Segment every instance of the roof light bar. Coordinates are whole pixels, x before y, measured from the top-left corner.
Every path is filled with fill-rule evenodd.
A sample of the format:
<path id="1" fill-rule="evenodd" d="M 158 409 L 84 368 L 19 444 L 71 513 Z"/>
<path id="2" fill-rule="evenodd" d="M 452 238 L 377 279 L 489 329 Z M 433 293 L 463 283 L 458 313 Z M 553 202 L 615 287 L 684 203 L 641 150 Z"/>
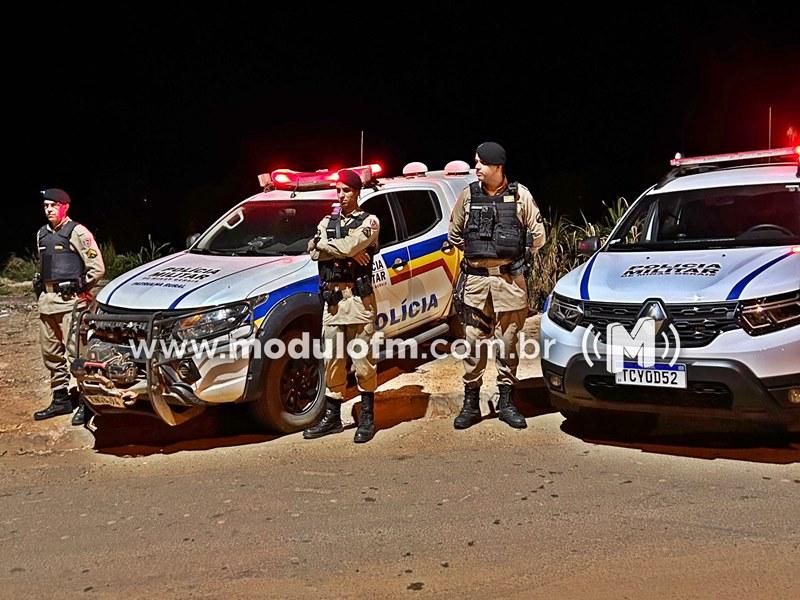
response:
<path id="1" fill-rule="evenodd" d="M 288 169 L 277 169 L 268 174 L 259 175 L 259 184 L 270 184 L 276 189 L 298 191 L 329 189 L 335 187 L 338 177 L 338 169 L 323 169 L 312 172 L 301 172 Z M 347 169 L 354 171 L 361 178 L 365 185 L 371 184 L 377 174 L 382 171 L 382 167 L 378 164 L 354 166 Z"/>
<path id="2" fill-rule="evenodd" d="M 785 147 L 776 149 L 762 150 L 712 155 L 692 157 L 682 157 L 680 153 L 676 154 L 675 158 L 670 161 L 671 166 L 679 166 L 705 164 L 735 161 L 750 160 L 774 157 L 782 157 L 797 156 L 800 152 L 800 147 Z"/>

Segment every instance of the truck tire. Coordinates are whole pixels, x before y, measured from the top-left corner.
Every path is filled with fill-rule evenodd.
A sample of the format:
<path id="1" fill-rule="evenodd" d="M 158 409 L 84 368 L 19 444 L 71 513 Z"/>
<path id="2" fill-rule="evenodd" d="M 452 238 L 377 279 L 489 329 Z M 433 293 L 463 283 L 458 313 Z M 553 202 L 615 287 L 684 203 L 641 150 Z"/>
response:
<path id="1" fill-rule="evenodd" d="M 251 410 L 254 417 L 259 423 L 273 432 L 286 434 L 300 431 L 316 423 L 325 407 L 324 396 L 325 387 L 324 376 L 324 363 L 322 359 L 293 359 L 286 353 L 279 358 L 264 360 L 263 387 L 257 399 L 251 403 Z M 287 345 L 294 339 L 300 339 L 303 332 L 297 328 L 283 333 L 279 338 Z"/>

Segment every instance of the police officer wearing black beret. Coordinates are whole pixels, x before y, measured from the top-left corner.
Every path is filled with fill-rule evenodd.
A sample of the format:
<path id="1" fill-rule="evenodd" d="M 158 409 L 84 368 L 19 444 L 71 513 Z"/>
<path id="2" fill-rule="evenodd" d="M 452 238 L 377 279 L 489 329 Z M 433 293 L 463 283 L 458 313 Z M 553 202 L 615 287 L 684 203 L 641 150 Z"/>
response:
<path id="1" fill-rule="evenodd" d="M 361 413 L 354 440 L 357 444 L 367 442 L 374 437 L 374 391 L 377 386 L 376 361 L 371 351 L 376 319 L 376 302 L 371 283 L 373 257 L 378 251 L 379 221 L 376 217 L 361 210 L 358 201 L 363 184 L 360 176 L 352 170 L 338 171 L 336 190 L 339 202 L 331 215 L 324 217 L 318 226 L 316 236 L 309 243 L 309 251 L 312 259 L 319 263 L 321 295 L 324 301 L 323 318 L 323 339 L 333 354 L 325 360 L 326 389 L 325 394 L 326 410 L 320 421 L 314 426 L 304 431 L 304 438 L 311 439 L 342 431 L 341 408 L 346 387 L 347 367 L 346 345 L 356 339 L 366 343 L 369 350 L 365 356 L 351 356 L 361 397 Z"/>
<path id="2" fill-rule="evenodd" d="M 481 421 L 480 390 L 487 361 L 487 349 L 477 343 L 492 337 L 498 342 L 500 354 L 497 358 L 498 417 L 511 427 L 521 429 L 528 425 L 513 403 L 513 389 L 517 381 L 516 374 L 518 363 L 518 337 L 524 326 L 529 307 L 524 271 L 529 258 L 545 243 L 545 231 L 539 210 L 529 190 L 521 184 L 508 181 L 505 171 L 507 157 L 505 149 L 497 142 L 487 142 L 478 146 L 475 155 L 475 167 L 478 180 L 463 190 L 457 199 L 451 218 L 448 234 L 451 243 L 465 252 L 455 293 L 465 331 L 465 337 L 471 351 L 464 361 L 464 404 L 454 423 L 455 429 L 465 429 Z"/>
<path id="3" fill-rule="evenodd" d="M 74 306 L 84 307 L 91 299 L 90 290 L 103 276 L 105 269 L 100 250 L 94 237 L 86 227 L 70 219 L 67 214 L 72 200 L 63 189 L 52 188 L 41 191 L 44 212 L 48 223 L 39 229 L 36 236 L 39 270 L 34 279 L 34 288 L 38 303 L 40 343 L 44 363 L 50 374 L 52 397 L 50 406 L 33 414 L 35 421 L 71 413 L 72 405 L 69 395 L 71 377 L 69 367 L 74 357 L 74 347 L 71 339 L 72 313 Z M 85 406 L 81 402 L 72 420 L 72 425 L 82 425 L 86 420 Z"/>

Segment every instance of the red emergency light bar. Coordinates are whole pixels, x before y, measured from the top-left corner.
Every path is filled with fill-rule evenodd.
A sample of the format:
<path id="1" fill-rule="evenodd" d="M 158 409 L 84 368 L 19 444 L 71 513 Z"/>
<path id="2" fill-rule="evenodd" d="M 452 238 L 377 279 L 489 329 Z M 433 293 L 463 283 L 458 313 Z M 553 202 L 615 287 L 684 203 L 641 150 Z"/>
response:
<path id="1" fill-rule="evenodd" d="M 679 153 L 669 162 L 673 166 L 682 166 L 737 161 L 750 160 L 775 157 L 797 157 L 800 153 L 800 146 L 796 147 L 787 147 L 775 149 L 750 151 L 693 157 L 682 157 Z"/>
<path id="2" fill-rule="evenodd" d="M 298 191 L 316 190 L 333 188 L 338 180 L 338 169 L 325 169 L 312 172 L 300 172 L 289 169 L 276 169 L 270 174 L 269 181 L 275 189 Z M 365 185 L 372 183 L 376 176 L 383 171 L 379 164 L 371 164 L 347 168 L 359 175 Z M 267 182 L 263 175 L 258 177 L 260 183 Z"/>

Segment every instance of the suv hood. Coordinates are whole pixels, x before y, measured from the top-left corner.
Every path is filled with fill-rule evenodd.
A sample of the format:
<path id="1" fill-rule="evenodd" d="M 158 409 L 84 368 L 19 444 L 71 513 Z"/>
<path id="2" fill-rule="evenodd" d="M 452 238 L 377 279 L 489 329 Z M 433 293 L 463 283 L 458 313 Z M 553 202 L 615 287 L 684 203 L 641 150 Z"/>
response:
<path id="1" fill-rule="evenodd" d="M 210 256 L 183 252 L 149 263 L 115 278 L 96 297 L 100 303 L 123 308 L 151 310 L 164 310 L 205 307 L 243 300 L 257 292 L 261 293 L 271 291 L 266 286 L 301 269 L 310 262 L 309 256 L 257 257 Z"/>
<path id="2" fill-rule="evenodd" d="M 586 263 L 575 269 L 558 281 L 555 287 L 557 293 L 577 299 L 624 303 L 645 301 L 649 298 L 658 298 L 671 303 L 694 302 L 709 302 L 755 298 L 788 292 L 800 288 L 800 252 L 797 247 L 781 246 L 766 248 L 737 248 L 718 250 L 691 250 L 676 252 L 598 252 Z"/>

